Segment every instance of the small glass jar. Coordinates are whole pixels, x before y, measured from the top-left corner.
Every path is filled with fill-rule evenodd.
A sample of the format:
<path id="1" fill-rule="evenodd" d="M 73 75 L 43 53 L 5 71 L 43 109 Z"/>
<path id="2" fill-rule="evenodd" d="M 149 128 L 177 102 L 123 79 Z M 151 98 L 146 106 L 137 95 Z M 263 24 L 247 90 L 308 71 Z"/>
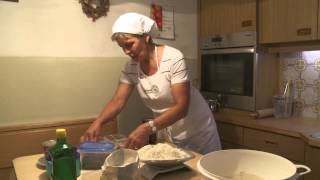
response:
<path id="1" fill-rule="evenodd" d="M 274 96 L 273 99 L 273 113 L 276 118 L 288 118 L 292 116 L 293 103 L 293 99 L 289 97 L 284 97 L 280 95 L 278 96 Z"/>

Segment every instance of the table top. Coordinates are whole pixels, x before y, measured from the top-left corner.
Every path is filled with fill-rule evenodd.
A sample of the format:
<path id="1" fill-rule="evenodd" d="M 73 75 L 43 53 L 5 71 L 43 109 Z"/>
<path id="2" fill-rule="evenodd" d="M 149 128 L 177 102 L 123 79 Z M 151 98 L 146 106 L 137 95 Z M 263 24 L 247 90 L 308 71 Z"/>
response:
<path id="1" fill-rule="evenodd" d="M 13 160 L 13 164 L 17 180 L 31 180 L 29 179 L 36 180 L 36 179 L 43 180 L 50 180 L 46 173 L 45 169 L 38 166 L 37 163 L 40 158 L 43 157 L 43 154 L 36 154 L 34 155 L 18 157 Z M 185 162 L 186 168 L 184 168 L 170 172 L 157 175 L 155 180 L 176 180 L 177 178 L 187 180 L 200 180 L 204 178 L 197 170 L 196 164 L 199 159 L 202 155 L 193 152 L 195 156 L 195 158 Z M 81 170 L 81 176 L 78 177 L 78 180 L 100 180 L 101 170 Z M 138 180 L 145 180 L 145 178 L 141 176 Z"/>

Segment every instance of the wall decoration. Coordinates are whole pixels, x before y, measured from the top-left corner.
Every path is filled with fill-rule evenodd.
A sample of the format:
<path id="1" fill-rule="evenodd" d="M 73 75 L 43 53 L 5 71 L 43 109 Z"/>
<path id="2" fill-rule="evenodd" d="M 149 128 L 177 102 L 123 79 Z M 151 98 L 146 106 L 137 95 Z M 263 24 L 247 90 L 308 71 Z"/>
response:
<path id="1" fill-rule="evenodd" d="M 93 22 L 97 20 L 99 18 L 103 16 L 106 16 L 108 11 L 109 11 L 109 4 L 110 6 L 109 0 L 79 0 L 79 3 L 81 3 L 82 9 L 84 13 L 85 13 L 87 17 L 92 18 L 92 20 Z"/>
<path id="2" fill-rule="evenodd" d="M 162 6 L 154 4 L 151 4 L 151 15 L 152 19 L 154 19 L 156 23 L 159 30 L 160 31 L 162 31 L 162 25 L 163 17 L 162 10 Z"/>
<path id="3" fill-rule="evenodd" d="M 173 7 L 168 6 L 164 6 L 157 4 L 152 3 L 150 9 L 150 15 L 152 19 L 154 19 L 157 25 L 159 30 L 159 34 L 157 38 L 170 39 L 174 39 L 174 14 Z"/>

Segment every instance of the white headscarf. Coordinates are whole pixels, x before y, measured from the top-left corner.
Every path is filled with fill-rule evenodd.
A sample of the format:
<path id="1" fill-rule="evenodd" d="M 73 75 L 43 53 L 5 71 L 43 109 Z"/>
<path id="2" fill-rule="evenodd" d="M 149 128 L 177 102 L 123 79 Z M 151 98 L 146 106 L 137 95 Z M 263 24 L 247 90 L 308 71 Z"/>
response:
<path id="1" fill-rule="evenodd" d="M 128 13 L 126 13 L 118 17 L 118 18 L 113 25 L 112 30 L 112 34 L 120 32 L 123 33 L 138 34 L 136 35 L 148 34 L 152 36 L 156 34 L 157 29 L 155 21 L 148 17 L 144 15 L 132 12 Z"/>

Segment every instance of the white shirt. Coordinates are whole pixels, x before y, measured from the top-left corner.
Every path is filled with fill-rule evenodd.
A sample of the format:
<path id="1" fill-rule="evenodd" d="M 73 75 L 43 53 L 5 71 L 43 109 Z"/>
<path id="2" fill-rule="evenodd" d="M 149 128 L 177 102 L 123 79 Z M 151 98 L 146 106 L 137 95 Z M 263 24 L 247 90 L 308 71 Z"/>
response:
<path id="1" fill-rule="evenodd" d="M 121 77 L 120 81 L 124 83 L 135 84 L 142 99 L 145 105 L 151 109 L 154 113 L 157 116 L 164 112 L 174 105 L 174 103 L 170 89 L 172 84 L 188 82 L 189 81 L 187 67 L 182 53 L 176 49 L 168 46 L 164 46 L 163 54 L 158 67 L 158 71 L 152 75 L 148 76 L 142 70 L 138 62 L 131 61 L 126 64 Z M 191 86 L 190 89 L 190 100 L 188 112 L 186 116 L 167 128 L 166 128 L 169 136 L 174 143 L 183 147 L 188 148 L 201 153 L 206 153 L 212 151 L 221 149 L 220 142 L 213 116 L 206 102 L 197 89 Z"/>

